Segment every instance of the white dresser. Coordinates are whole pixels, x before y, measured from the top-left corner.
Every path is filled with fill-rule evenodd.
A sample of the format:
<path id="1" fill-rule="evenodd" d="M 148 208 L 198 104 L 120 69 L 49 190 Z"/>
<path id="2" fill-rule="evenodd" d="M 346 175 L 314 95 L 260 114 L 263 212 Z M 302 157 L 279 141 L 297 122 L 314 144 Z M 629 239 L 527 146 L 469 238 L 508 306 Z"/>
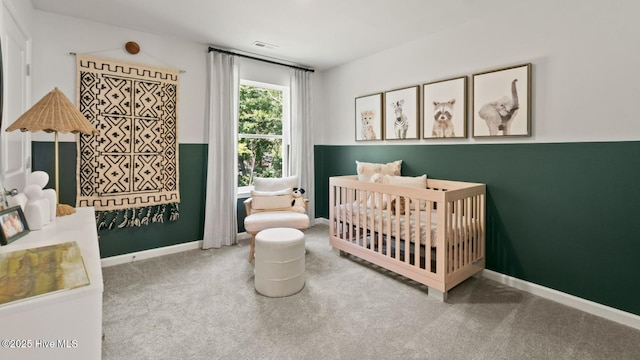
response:
<path id="1" fill-rule="evenodd" d="M 103 282 L 94 210 L 92 207 L 78 208 L 76 213 L 68 216 L 59 217 L 41 230 L 34 231 L 6 246 L 0 247 L 0 253 L 76 241 L 80 248 L 89 279 L 90 284 L 79 288 L 46 294 L 31 298 L 0 305 L 0 359 L 6 360 L 21 359 L 73 359 L 92 360 L 101 358 L 102 332 L 102 308 Z"/>

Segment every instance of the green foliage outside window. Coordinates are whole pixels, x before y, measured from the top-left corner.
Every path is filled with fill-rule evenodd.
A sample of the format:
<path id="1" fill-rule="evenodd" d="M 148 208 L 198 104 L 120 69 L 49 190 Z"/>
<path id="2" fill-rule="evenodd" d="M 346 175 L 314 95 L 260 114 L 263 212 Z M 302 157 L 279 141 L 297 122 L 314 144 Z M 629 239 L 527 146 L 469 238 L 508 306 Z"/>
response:
<path id="1" fill-rule="evenodd" d="M 241 85 L 239 101 L 238 152 L 238 187 L 253 185 L 253 177 L 282 177 L 282 127 L 283 105 L 283 95 L 282 91 L 245 85 Z"/>

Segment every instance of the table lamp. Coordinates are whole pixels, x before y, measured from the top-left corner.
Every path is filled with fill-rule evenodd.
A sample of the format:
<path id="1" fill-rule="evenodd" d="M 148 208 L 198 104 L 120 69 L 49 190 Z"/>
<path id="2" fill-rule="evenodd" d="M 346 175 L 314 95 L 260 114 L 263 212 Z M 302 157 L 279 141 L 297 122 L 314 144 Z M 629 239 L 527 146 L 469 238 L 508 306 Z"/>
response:
<path id="1" fill-rule="evenodd" d="M 71 205 L 60 204 L 59 199 L 60 188 L 59 187 L 59 163 L 58 140 L 58 133 L 71 133 L 98 134 L 98 131 L 67 98 L 60 90 L 56 87 L 28 110 L 5 130 L 10 131 L 16 130 L 34 132 L 42 131 L 55 134 L 55 178 L 56 200 L 57 204 L 56 209 L 56 216 L 63 216 L 75 213 L 75 209 Z"/>

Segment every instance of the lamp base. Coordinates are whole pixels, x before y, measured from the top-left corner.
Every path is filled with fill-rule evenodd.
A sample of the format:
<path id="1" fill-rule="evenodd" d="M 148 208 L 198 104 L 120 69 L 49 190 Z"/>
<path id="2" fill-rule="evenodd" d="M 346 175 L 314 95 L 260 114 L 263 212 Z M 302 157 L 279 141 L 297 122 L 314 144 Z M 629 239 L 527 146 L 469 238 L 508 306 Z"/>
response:
<path id="1" fill-rule="evenodd" d="M 75 208 L 69 205 L 63 204 L 57 204 L 56 209 L 56 216 L 60 217 L 61 216 L 71 215 L 72 214 L 76 212 Z"/>

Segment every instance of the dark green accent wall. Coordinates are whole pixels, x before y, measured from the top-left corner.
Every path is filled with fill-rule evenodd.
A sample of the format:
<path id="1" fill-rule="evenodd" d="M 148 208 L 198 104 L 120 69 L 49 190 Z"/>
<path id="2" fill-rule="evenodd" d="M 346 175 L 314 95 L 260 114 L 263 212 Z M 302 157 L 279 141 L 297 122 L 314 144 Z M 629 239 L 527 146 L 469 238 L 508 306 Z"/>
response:
<path id="1" fill-rule="evenodd" d="M 460 145 L 405 145 L 315 146 L 316 216 L 328 218 L 328 180 L 330 176 L 356 174 L 355 160 L 371 162 L 387 162 L 401 159 L 403 175 L 417 176 L 425 173 L 431 178 L 487 183 L 487 250 L 486 265 L 488 269 L 629 312 L 640 315 L 640 260 L 639 213 L 640 195 L 640 142 L 602 142 L 596 143 L 498 144 Z"/>
<path id="2" fill-rule="evenodd" d="M 207 144 L 179 144 L 180 193 L 181 199 L 180 206 L 180 218 L 174 222 L 157 223 L 142 227 L 105 230 L 99 232 L 99 242 L 101 258 L 200 240 L 203 236 L 206 177 Z M 75 175 L 76 157 L 76 143 L 62 142 L 60 146 L 60 202 L 75 205 L 76 193 L 76 179 Z M 41 170 L 50 173 L 50 180 L 49 187 L 53 187 L 54 161 L 54 144 L 50 142 L 32 142 L 33 170 Z"/>
<path id="3" fill-rule="evenodd" d="M 386 162 L 403 159 L 403 175 L 418 175 L 426 173 L 428 177 L 487 183 L 487 268 L 505 274 L 629 312 L 640 315 L 640 263 L 637 259 L 640 249 L 638 213 L 636 209 L 640 201 L 640 142 L 603 142 L 599 143 L 442 145 L 397 145 L 315 146 L 316 216 L 328 218 L 328 177 L 336 175 L 355 174 L 355 161 Z M 179 148 L 180 164 L 180 220 L 173 222 L 99 232 L 101 258 L 201 240 L 203 235 L 207 152 L 207 144 L 181 144 Z M 76 144 L 63 141 L 60 145 L 61 203 L 75 204 L 75 174 Z M 52 176 L 49 187 L 53 187 L 53 142 L 32 142 L 33 169 L 46 171 Z M 242 233 L 244 214 L 243 199 L 238 199 L 238 228 Z"/>

